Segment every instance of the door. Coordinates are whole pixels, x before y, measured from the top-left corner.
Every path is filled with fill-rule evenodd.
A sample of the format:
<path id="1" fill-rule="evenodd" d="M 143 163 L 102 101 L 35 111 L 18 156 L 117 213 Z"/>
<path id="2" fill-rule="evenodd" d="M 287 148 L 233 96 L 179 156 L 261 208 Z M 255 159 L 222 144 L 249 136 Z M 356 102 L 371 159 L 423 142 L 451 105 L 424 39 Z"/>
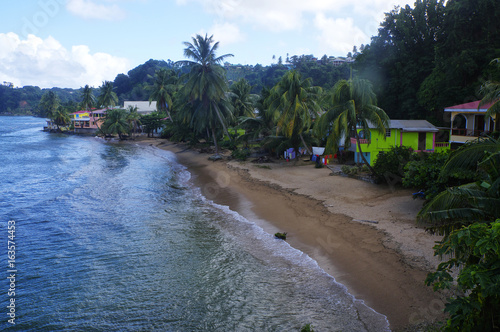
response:
<path id="1" fill-rule="evenodd" d="M 418 150 L 421 151 L 425 150 L 426 148 L 426 133 L 424 132 L 419 132 L 418 135 Z"/>

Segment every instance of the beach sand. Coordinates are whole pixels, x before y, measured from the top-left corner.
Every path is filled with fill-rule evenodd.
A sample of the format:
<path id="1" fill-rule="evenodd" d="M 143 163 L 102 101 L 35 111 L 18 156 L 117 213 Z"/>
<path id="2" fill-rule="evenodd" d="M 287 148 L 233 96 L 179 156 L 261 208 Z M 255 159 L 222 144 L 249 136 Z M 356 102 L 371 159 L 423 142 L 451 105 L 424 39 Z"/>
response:
<path id="1" fill-rule="evenodd" d="M 262 164 L 233 161 L 208 161 L 209 156 L 165 140 L 144 140 L 142 144 L 149 144 L 175 153 L 179 162 L 187 167 L 193 175 L 193 180 L 207 198 L 219 204 L 227 206 L 260 226 L 268 233 L 287 232 L 287 242 L 316 260 L 323 269 L 348 288 L 349 292 L 378 312 L 387 316 L 392 330 L 400 330 L 425 323 L 443 321 L 444 297 L 423 284 L 427 273 L 437 267 L 438 261 L 434 256 L 432 248 L 439 237 L 430 235 L 415 224 L 415 218 L 422 205 L 422 201 L 413 199 L 410 191 L 335 175 L 327 168 L 316 169 L 312 162 L 278 162 Z"/>

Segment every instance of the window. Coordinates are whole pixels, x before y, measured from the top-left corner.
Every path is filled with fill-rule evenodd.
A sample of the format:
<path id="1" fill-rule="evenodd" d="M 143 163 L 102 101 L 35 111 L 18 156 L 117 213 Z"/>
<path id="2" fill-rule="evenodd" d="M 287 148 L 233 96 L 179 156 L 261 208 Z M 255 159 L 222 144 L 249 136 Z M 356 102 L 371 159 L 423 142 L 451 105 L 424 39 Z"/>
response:
<path id="1" fill-rule="evenodd" d="M 391 129 L 386 129 L 385 137 L 386 136 L 387 137 L 391 137 Z"/>

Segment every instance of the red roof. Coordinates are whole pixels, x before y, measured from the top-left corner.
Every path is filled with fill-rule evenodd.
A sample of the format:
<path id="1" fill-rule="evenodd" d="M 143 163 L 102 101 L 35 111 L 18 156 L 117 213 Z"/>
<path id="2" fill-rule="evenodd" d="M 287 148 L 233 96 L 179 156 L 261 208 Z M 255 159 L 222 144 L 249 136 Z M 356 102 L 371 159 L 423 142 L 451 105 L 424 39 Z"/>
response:
<path id="1" fill-rule="evenodd" d="M 477 110 L 480 102 L 479 100 L 477 101 L 471 102 L 453 106 L 447 107 L 444 108 L 447 109 L 452 109 L 465 110 L 463 109 L 472 110 Z M 494 104 L 492 103 L 488 103 L 481 106 L 480 110 L 486 110 Z"/>

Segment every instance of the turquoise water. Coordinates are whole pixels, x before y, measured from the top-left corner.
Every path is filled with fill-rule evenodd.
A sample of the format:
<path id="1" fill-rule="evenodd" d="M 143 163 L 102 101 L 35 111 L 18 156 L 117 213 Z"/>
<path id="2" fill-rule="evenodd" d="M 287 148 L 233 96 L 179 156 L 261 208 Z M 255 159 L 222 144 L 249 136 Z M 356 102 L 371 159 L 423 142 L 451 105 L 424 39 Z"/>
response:
<path id="1" fill-rule="evenodd" d="M 31 117 L 0 117 L 0 194 L 0 253 L 1 293 L 0 329 L 16 331 L 298 331 L 305 323 L 312 323 L 316 331 L 378 331 L 387 329 L 387 320 L 355 299 L 308 256 L 266 233 L 252 222 L 225 207 L 213 204 L 190 182 L 190 173 L 168 152 L 149 147 L 108 143 L 96 138 L 53 134 L 41 132 L 45 120 Z M 15 296 L 7 295 L 10 286 L 7 248 L 9 219 L 15 222 Z M 15 298 L 15 325 L 8 322 L 9 302 Z"/>

